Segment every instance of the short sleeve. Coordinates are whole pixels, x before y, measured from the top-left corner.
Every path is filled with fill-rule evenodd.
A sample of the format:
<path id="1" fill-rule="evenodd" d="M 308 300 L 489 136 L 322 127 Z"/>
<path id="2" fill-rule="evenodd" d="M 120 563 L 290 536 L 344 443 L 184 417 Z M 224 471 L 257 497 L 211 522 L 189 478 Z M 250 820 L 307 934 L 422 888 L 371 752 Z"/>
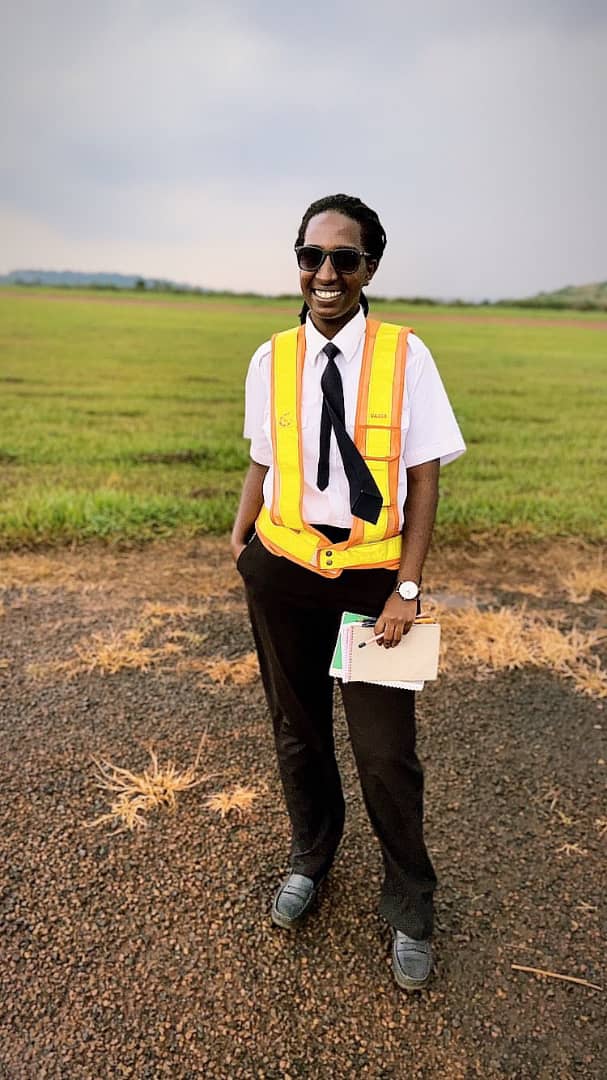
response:
<path id="1" fill-rule="evenodd" d="M 250 456 L 257 463 L 267 466 L 272 465 L 272 449 L 269 437 L 269 366 L 271 343 L 266 342 L 256 350 L 250 362 L 245 384 L 245 413 L 243 435 L 250 440 Z"/>
<path id="2" fill-rule="evenodd" d="M 409 422 L 405 437 L 404 460 L 407 468 L 438 458 L 442 467 L 464 454 L 466 447 L 461 432 L 431 352 L 417 336 L 410 334 L 406 373 L 406 398 L 404 405 L 409 414 Z"/>

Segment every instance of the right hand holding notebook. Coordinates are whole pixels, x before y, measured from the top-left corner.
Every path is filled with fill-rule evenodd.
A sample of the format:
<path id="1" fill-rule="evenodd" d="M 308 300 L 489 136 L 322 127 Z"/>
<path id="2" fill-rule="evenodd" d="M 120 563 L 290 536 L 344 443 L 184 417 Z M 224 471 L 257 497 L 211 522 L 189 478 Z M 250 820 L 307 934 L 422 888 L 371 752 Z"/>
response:
<path id="1" fill-rule="evenodd" d="M 408 633 L 415 619 L 417 611 L 417 599 L 408 601 L 403 600 L 397 593 L 392 593 L 387 600 L 381 613 L 375 624 L 374 631 L 375 635 L 383 634 L 383 638 L 377 644 L 386 648 L 390 648 L 398 645 L 404 635 Z"/>

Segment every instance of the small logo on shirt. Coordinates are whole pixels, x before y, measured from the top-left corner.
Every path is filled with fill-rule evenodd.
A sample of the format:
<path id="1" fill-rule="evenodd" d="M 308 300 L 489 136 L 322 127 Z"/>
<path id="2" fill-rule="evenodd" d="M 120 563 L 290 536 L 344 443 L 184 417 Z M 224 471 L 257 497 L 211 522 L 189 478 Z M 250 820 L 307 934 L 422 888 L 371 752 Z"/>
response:
<path id="1" fill-rule="evenodd" d="M 278 422 L 280 427 L 285 428 L 289 428 L 293 426 L 294 421 L 293 412 L 285 412 L 279 416 Z"/>
<path id="2" fill-rule="evenodd" d="M 371 415 L 371 419 L 387 419 L 387 413 L 383 413 L 371 412 L 370 417 Z"/>

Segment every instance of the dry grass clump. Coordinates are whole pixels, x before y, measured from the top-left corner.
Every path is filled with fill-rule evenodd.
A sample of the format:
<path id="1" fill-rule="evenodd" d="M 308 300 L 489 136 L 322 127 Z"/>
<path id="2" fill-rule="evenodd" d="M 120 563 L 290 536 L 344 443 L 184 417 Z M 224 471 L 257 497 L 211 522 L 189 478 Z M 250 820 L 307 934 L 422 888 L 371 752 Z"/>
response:
<path id="1" fill-rule="evenodd" d="M 205 803 L 206 807 L 220 814 L 222 820 L 232 811 L 236 812 L 238 816 L 242 816 L 245 811 L 248 811 L 260 792 L 255 788 L 245 787 L 237 784 L 232 790 L 221 791 L 206 798 Z"/>
<path id="2" fill-rule="evenodd" d="M 167 636 L 173 641 L 177 640 L 182 641 L 191 646 L 198 647 L 202 645 L 207 640 L 208 634 L 206 633 L 203 634 L 193 631 L 175 629 L 175 630 L 169 632 Z"/>
<path id="3" fill-rule="evenodd" d="M 588 851 L 584 849 L 577 843 L 570 842 L 566 842 L 556 849 L 556 854 L 565 854 L 566 856 L 577 855 L 585 856 L 588 855 Z"/>
<path id="4" fill-rule="evenodd" d="M 239 579 L 228 552 L 226 540 L 209 537 L 195 541 L 158 541 L 144 548 L 136 547 L 115 552 L 103 546 L 93 545 L 60 550 L 50 555 L 37 552 L 0 553 L 0 579 L 4 585 L 27 586 L 49 590 L 59 588 L 86 593 L 92 590 L 105 593 L 110 589 L 113 596 L 139 598 L 144 588 L 146 596 L 171 597 L 199 596 L 204 597 L 221 596 L 236 585 Z"/>
<path id="5" fill-rule="evenodd" d="M 13 587 L 47 585 L 51 587 L 69 587 L 77 576 L 81 587 L 85 587 L 86 579 L 82 574 L 75 570 L 71 560 L 66 559 L 64 554 L 60 556 L 49 556 L 38 553 L 11 553 L 0 556 L 0 577 L 4 586 Z"/>
<path id="6" fill-rule="evenodd" d="M 70 679 L 76 675 L 82 670 L 81 663 L 78 659 L 72 658 L 65 660 L 53 660 L 41 662 L 31 662 L 25 666 L 28 677 L 38 680 L 42 680 L 56 676 L 61 676 Z"/>
<path id="7" fill-rule="evenodd" d="M 607 697 L 607 672 L 601 667 L 599 658 L 595 656 L 586 663 L 580 662 L 570 672 L 577 690 L 591 697 L 602 699 Z"/>
<path id="8" fill-rule="evenodd" d="M 94 634 L 75 647 L 76 656 L 63 660 L 51 660 L 44 663 L 32 663 L 27 665 L 27 673 L 33 678 L 43 678 L 55 675 L 62 675 L 69 679 L 83 672 L 97 671 L 105 675 L 115 675 L 123 670 L 149 671 L 151 666 L 171 657 L 179 656 L 184 649 L 183 645 L 178 644 L 179 640 L 190 640 L 190 632 L 167 629 L 162 644 L 152 648 L 146 640 L 159 623 L 149 618 L 125 630 L 111 631 L 107 634 Z"/>
<path id="9" fill-rule="evenodd" d="M 187 603 L 170 604 L 158 601 L 145 603 L 142 613 L 142 618 L 145 622 L 156 624 L 169 620 L 179 620 L 188 619 L 197 616 L 202 616 L 207 614 L 208 608 L 204 606 L 193 607 Z"/>
<path id="10" fill-rule="evenodd" d="M 484 598 L 492 591 L 513 592 L 539 599 L 561 590 L 572 603 L 586 603 L 593 593 L 607 594 L 607 561 L 604 548 L 580 540 L 536 541 L 521 544 L 519 539 L 509 544 L 507 537 L 486 537 L 486 543 L 478 535 L 474 544 L 446 546 L 436 550 L 427 568 L 425 581 L 427 589 L 463 594 L 469 590 Z"/>
<path id="11" fill-rule="evenodd" d="M 472 665 L 482 672 L 521 668 L 526 665 L 545 667 L 573 680 L 577 689 L 593 696 L 604 697 L 607 691 L 607 674 L 601 667 L 597 656 L 591 656 L 592 649 L 607 638 L 607 631 L 599 629 L 583 630 L 575 626 L 568 630 L 563 630 L 542 616 L 528 612 L 524 607 L 502 609 L 482 611 L 476 608 L 440 611 L 440 619 L 445 635 L 445 647 L 442 666 L 444 670 L 457 669 L 465 665 Z"/>
<path id="12" fill-rule="evenodd" d="M 106 636 L 99 634 L 92 635 L 88 642 L 76 646 L 76 652 L 80 661 L 80 670 L 92 671 L 97 670 L 105 674 L 114 674 L 126 668 L 132 668 L 144 671 L 149 670 L 150 666 L 167 657 L 182 652 L 181 646 L 169 641 L 155 648 L 144 643 L 148 632 L 148 627 L 135 627 Z"/>
<path id="13" fill-rule="evenodd" d="M 555 815 L 563 826 L 570 827 L 576 824 L 576 819 L 571 816 L 557 806 L 561 793 L 559 789 L 551 789 L 544 797 L 543 801 L 551 800 L 548 808 L 548 812 Z"/>
<path id="14" fill-rule="evenodd" d="M 87 828 L 107 824 L 116 825 L 115 832 L 130 831 L 147 827 L 145 814 L 163 807 L 174 811 L 179 793 L 199 785 L 212 777 L 209 775 L 196 776 L 201 753 L 205 740 L 203 735 L 193 764 L 181 772 L 170 759 L 162 767 L 154 750 L 149 749 L 150 765 L 140 774 L 117 766 L 104 759 L 93 758 L 97 771 L 97 785 L 100 789 L 114 793 L 114 799 L 108 812 L 87 823 Z"/>
<path id="15" fill-rule="evenodd" d="M 570 601 L 574 603 L 586 603 L 594 592 L 607 596 L 607 568 L 604 564 L 602 551 L 597 556 L 589 563 L 579 562 L 561 575 L 561 583 L 565 590 Z"/>
<path id="16" fill-rule="evenodd" d="M 530 662 L 528 643 L 524 631 L 524 622 L 514 609 L 502 608 L 496 611 L 481 611 L 475 607 L 458 610 L 445 610 L 440 612 L 440 621 L 445 637 L 445 647 L 442 663 L 443 669 L 447 670 L 468 664 L 491 670 L 520 667 Z"/>
<path id="17" fill-rule="evenodd" d="M 112 793 L 113 797 L 109 811 L 86 823 L 86 827 L 95 827 L 106 824 L 114 825 L 114 833 L 146 828 L 148 824 L 146 815 L 159 809 L 175 810 L 179 794 L 213 778 L 214 774 L 197 775 L 202 750 L 206 740 L 206 735 L 202 736 L 194 762 L 183 770 L 179 770 L 173 761 L 169 760 L 162 767 L 154 750 L 149 748 L 150 764 L 141 774 L 121 767 L 101 758 L 93 757 L 97 776 L 96 786 L 104 791 Z M 222 820 L 234 811 L 241 818 L 251 807 L 260 794 L 263 787 L 249 787 L 238 784 L 232 788 L 219 791 L 205 798 L 205 807 L 219 814 Z"/>
<path id="18" fill-rule="evenodd" d="M 114 674 L 126 667 L 146 671 L 154 664 L 183 652 L 183 645 L 177 642 L 199 645 L 204 641 L 206 636 L 171 625 L 177 620 L 183 620 L 204 614 L 207 608 L 193 608 L 187 604 L 169 604 L 158 602 L 151 602 L 144 605 L 138 626 L 108 635 L 95 634 L 89 641 L 75 647 L 81 665 L 80 670 L 98 670 L 108 674 Z M 165 641 L 154 647 L 147 643 L 148 635 L 161 626 Z"/>
<path id="19" fill-rule="evenodd" d="M 215 661 L 208 661 L 205 668 L 206 672 L 213 681 L 221 686 L 230 683 L 237 686 L 247 685 L 255 681 L 259 675 L 259 668 L 256 653 L 252 651 L 239 660 L 233 661 L 222 659 Z"/>
<path id="20" fill-rule="evenodd" d="M 551 625 L 541 617 L 536 617 L 531 622 L 528 632 L 535 649 L 535 663 L 539 666 L 547 666 L 565 675 L 571 675 L 576 666 L 591 658 L 591 650 L 607 638 L 607 631 L 600 629 L 582 630 L 575 626 L 565 632 L 557 626 Z"/>

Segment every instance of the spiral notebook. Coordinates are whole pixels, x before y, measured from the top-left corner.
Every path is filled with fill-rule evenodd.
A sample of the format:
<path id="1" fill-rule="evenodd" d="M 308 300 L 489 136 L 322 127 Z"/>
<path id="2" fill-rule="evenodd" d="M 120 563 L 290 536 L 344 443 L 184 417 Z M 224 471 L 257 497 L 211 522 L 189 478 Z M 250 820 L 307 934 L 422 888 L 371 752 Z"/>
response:
<path id="1" fill-rule="evenodd" d="M 386 649 L 373 640 L 373 626 L 375 621 L 352 613 L 344 613 L 330 671 L 344 682 L 361 681 L 407 689 L 422 690 L 426 680 L 437 679 L 440 642 L 440 625 L 428 616 L 418 616 L 410 630 L 394 648 Z"/>

